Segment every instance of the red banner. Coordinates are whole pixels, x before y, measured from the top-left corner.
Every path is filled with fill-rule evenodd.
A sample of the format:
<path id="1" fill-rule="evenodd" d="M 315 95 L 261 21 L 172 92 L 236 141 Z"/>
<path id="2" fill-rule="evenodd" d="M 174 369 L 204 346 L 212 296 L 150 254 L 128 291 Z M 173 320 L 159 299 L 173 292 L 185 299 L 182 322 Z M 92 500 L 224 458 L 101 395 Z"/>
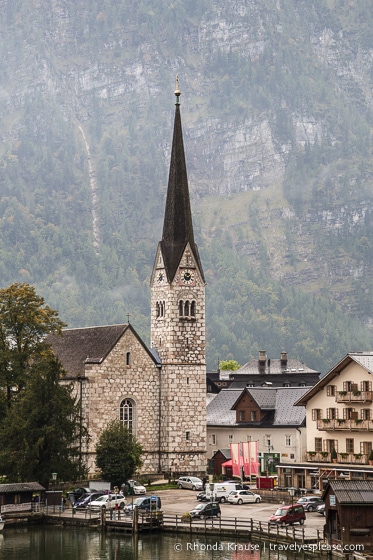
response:
<path id="1" fill-rule="evenodd" d="M 230 448 L 232 461 L 232 472 L 233 476 L 241 477 L 241 468 L 243 465 L 242 457 L 241 452 L 241 444 L 237 443 L 232 443 L 234 444 L 230 444 Z"/>
<path id="2" fill-rule="evenodd" d="M 253 441 L 247 442 L 242 443 L 242 449 L 244 472 L 246 477 L 250 477 L 252 475 L 257 475 L 259 472 L 259 458 L 258 441 Z"/>

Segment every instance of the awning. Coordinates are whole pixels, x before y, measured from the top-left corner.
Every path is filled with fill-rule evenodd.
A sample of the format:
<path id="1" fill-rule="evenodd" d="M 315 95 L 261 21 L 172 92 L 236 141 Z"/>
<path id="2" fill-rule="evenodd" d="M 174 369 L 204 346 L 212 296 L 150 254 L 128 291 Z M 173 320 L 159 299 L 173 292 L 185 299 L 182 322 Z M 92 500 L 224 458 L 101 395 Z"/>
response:
<path id="1" fill-rule="evenodd" d="M 229 460 L 223 463 L 222 464 L 221 466 L 224 467 L 232 467 L 232 460 Z"/>

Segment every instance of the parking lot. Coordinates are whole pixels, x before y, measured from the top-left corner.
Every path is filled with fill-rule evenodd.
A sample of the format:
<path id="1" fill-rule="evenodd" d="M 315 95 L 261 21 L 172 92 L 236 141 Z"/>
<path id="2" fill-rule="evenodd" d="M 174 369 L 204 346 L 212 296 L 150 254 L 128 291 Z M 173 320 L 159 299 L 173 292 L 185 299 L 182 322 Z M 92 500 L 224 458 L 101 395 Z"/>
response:
<path id="1" fill-rule="evenodd" d="M 267 522 L 269 518 L 276 510 L 280 504 L 263 502 L 259 503 L 236 505 L 226 503 L 220 504 L 222 518 L 229 518 L 252 519 L 259 521 Z M 152 494 L 160 496 L 162 501 L 162 509 L 165 513 L 182 515 L 194 508 L 196 504 L 200 503 L 196 498 L 198 491 L 176 489 L 174 490 L 165 490 L 157 492 L 147 492 L 147 495 Z M 305 526 L 310 528 L 322 530 L 325 520 L 323 516 L 315 512 L 306 512 L 306 519 Z M 131 499 L 127 497 L 127 503 L 130 503 Z"/>

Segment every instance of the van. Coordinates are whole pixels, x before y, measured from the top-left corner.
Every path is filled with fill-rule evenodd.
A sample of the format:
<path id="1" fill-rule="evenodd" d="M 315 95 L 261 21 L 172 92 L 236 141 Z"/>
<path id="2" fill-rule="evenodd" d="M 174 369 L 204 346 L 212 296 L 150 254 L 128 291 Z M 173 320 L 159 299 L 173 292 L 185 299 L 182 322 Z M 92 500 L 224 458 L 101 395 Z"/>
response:
<path id="1" fill-rule="evenodd" d="M 133 500 L 133 502 L 124 508 L 124 513 L 128 515 L 132 514 L 135 507 L 140 511 L 143 512 L 156 511 L 161 509 L 161 501 L 160 497 L 156 496 L 148 496 L 144 497 L 139 497 Z"/>
<path id="2" fill-rule="evenodd" d="M 269 519 L 269 524 L 288 525 L 292 525 L 295 523 L 299 523 L 303 525 L 306 518 L 305 511 L 301 504 L 296 504 L 292 505 L 284 505 L 279 507 L 276 511 Z"/>
<path id="3" fill-rule="evenodd" d="M 209 485 L 208 483 L 206 486 L 206 498 L 209 502 L 212 499 L 217 502 L 223 503 L 227 501 L 229 494 L 233 491 L 240 490 L 244 489 L 243 488 L 242 484 L 233 482 L 228 482 L 224 483 L 216 483 Z"/>

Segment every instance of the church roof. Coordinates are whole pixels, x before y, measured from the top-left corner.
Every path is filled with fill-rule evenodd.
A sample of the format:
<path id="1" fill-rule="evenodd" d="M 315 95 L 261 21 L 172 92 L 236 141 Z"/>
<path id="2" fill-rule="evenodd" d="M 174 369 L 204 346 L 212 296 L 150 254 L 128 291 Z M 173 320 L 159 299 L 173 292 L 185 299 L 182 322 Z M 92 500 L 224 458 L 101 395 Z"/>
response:
<path id="1" fill-rule="evenodd" d="M 120 324 L 119 325 L 88 327 L 82 328 L 64 329 L 61 335 L 48 335 L 47 340 L 51 345 L 55 354 L 61 362 L 64 369 L 68 377 L 75 377 L 84 376 L 85 370 L 85 365 L 89 363 L 101 363 L 114 347 L 126 331 L 130 329 L 139 341 L 145 348 L 155 362 L 157 362 L 156 358 L 145 346 L 130 324 Z"/>
<path id="2" fill-rule="evenodd" d="M 187 245 L 189 243 L 192 252 L 201 274 L 203 275 L 202 267 L 197 246 L 194 240 L 194 236 L 188 182 L 183 139 L 179 100 L 180 93 L 178 89 L 175 91 L 176 99 L 176 104 L 173 137 L 167 194 L 162 239 L 160 244 L 167 276 L 168 280 L 172 281 L 175 275 L 182 256 Z"/>

